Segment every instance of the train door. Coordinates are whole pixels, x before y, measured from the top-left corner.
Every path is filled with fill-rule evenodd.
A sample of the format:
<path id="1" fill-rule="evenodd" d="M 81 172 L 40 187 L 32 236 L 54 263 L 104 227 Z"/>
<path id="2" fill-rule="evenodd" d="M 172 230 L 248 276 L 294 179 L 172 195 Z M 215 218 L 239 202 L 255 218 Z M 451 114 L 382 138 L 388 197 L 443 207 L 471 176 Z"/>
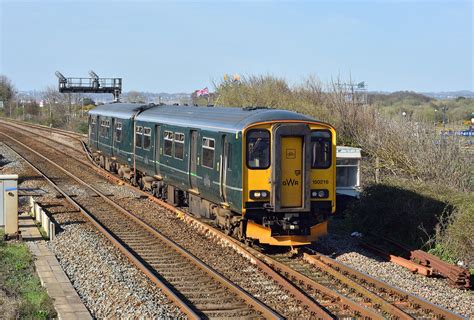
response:
<path id="1" fill-rule="evenodd" d="M 115 122 L 116 124 L 115 118 L 111 118 L 111 122 L 109 128 L 109 129 L 111 132 L 111 142 L 110 144 L 112 149 L 111 151 L 111 155 L 113 156 L 117 155 L 116 154 L 115 146 L 116 142 Z"/>
<path id="2" fill-rule="evenodd" d="M 197 183 L 197 171 L 198 151 L 197 153 L 198 147 L 198 133 L 195 129 L 190 131 L 189 156 L 189 180 L 191 188 L 197 191 L 198 190 Z"/>
<path id="3" fill-rule="evenodd" d="M 98 149 L 98 117 L 94 116 L 90 116 L 90 144 L 92 148 L 97 149 Z"/>
<path id="4" fill-rule="evenodd" d="M 221 146 L 221 150 L 220 163 L 221 163 L 220 170 L 220 195 L 223 201 L 223 202 L 227 202 L 226 186 L 227 180 L 228 157 L 228 153 L 229 145 L 228 139 L 226 135 L 223 135 L 221 140 L 222 142 Z"/>
<path id="5" fill-rule="evenodd" d="M 160 175 L 160 167 L 161 141 L 161 126 L 156 124 L 155 129 L 155 173 L 158 175 Z"/>
<path id="6" fill-rule="evenodd" d="M 281 208 L 302 207 L 303 175 L 303 136 L 285 136 L 281 138 L 281 152 L 280 156 L 281 162 Z"/>
<path id="7" fill-rule="evenodd" d="M 272 141 L 272 181 L 271 204 L 275 209 L 276 212 L 309 211 L 311 204 L 310 200 L 311 170 L 311 153 L 310 142 L 311 132 L 309 128 L 306 124 L 278 124 L 273 126 Z"/>

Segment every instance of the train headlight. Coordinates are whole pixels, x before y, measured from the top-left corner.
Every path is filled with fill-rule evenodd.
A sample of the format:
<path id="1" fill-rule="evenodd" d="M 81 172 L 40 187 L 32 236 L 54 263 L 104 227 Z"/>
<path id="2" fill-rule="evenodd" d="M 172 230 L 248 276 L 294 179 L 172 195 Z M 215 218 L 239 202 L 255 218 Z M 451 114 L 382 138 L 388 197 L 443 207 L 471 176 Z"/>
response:
<path id="1" fill-rule="evenodd" d="M 319 190 L 311 190 L 311 198 L 328 198 L 329 194 L 329 191 L 326 189 L 321 189 Z"/>
<path id="2" fill-rule="evenodd" d="M 260 200 L 267 199 L 269 196 L 270 195 L 268 191 L 264 190 L 252 190 L 254 191 L 250 191 L 250 198 L 253 200 Z"/>

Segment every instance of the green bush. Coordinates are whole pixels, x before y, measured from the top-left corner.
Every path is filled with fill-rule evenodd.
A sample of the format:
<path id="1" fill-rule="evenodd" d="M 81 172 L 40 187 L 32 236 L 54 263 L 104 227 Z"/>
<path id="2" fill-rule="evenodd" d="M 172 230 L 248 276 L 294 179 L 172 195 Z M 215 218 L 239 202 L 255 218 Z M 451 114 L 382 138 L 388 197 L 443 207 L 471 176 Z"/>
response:
<path id="1" fill-rule="evenodd" d="M 439 222 L 436 231 L 436 244 L 435 249 L 438 249 L 442 258 L 445 257 L 452 260 L 462 260 L 470 266 L 474 268 L 474 200 L 474 192 L 471 193 L 447 195 L 443 197 L 450 196 L 447 200 L 453 207 L 453 211 L 451 215 L 444 216 Z"/>
<path id="2" fill-rule="evenodd" d="M 88 133 L 88 123 L 87 121 L 83 121 L 79 123 L 78 123 L 75 130 L 76 132 L 85 134 Z"/>

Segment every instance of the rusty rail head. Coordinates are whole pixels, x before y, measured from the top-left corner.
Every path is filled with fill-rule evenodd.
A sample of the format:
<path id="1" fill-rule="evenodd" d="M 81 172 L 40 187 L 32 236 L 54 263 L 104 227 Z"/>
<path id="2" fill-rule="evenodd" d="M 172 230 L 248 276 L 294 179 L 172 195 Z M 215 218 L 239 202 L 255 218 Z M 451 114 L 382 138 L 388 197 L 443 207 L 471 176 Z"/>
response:
<path id="1" fill-rule="evenodd" d="M 196 227 L 202 231 L 211 235 L 221 241 L 223 241 L 256 266 L 280 285 L 298 300 L 313 314 L 315 318 L 324 320 L 333 319 L 333 317 L 319 305 L 315 302 L 275 271 L 249 251 L 250 248 L 244 248 L 241 243 L 234 239 L 190 216 L 175 207 L 140 190 L 142 192 L 148 196 L 150 200 L 157 203 L 161 206 L 174 213 L 185 222 Z"/>
<path id="2" fill-rule="evenodd" d="M 43 177 L 51 186 L 67 199 L 67 201 L 85 216 L 113 245 L 123 253 L 128 260 L 132 263 L 163 291 L 164 294 L 185 314 L 191 319 L 200 319 L 200 316 L 186 303 L 179 297 L 164 283 L 157 277 L 142 263 L 129 251 L 88 212 L 81 207 L 77 202 L 61 189 L 60 189 L 58 185 L 50 179 L 39 169 L 28 160 L 10 147 L 10 149 L 31 166 L 33 170 Z M 8 137 L 24 147 L 28 147 L 3 133 L 1 131 L 0 134 Z M 36 153 L 33 149 L 27 148 L 32 152 Z M 43 158 L 47 160 L 49 159 Z"/>
<path id="3" fill-rule="evenodd" d="M 175 250 L 181 255 L 187 258 L 194 264 L 245 301 L 255 309 L 262 313 L 263 316 L 268 319 L 283 319 L 280 315 L 241 288 L 207 265 L 178 244 L 147 224 L 139 218 L 111 200 L 95 188 L 72 174 L 49 159 L 15 139 L 1 132 L 0 134 L 4 135 L 45 160 L 59 169 L 79 183 L 85 185 L 93 191 L 106 202 L 139 225 L 145 229 L 152 235 L 164 242 Z M 142 264 L 111 234 L 88 212 L 83 209 L 77 202 L 60 189 L 54 182 L 47 178 L 45 174 L 36 169 L 49 182 L 62 194 L 82 213 L 121 251 L 143 272 L 148 276 L 152 276 L 158 280 L 151 272 L 151 271 Z M 182 311 L 192 318 L 196 315 L 184 301 L 174 299 L 179 298 L 168 288 L 173 295 L 170 300 L 178 302 L 182 302 L 187 309 Z M 160 285 L 165 285 L 160 281 L 159 283 L 152 279 L 152 281 Z M 32 167 L 35 166 L 29 162 Z M 189 310 L 193 312 L 188 314 Z"/>
<path id="4" fill-rule="evenodd" d="M 27 126 L 38 129 L 51 131 L 59 133 L 64 134 L 74 139 L 85 138 L 87 138 L 87 134 L 83 134 L 67 130 L 51 127 L 50 127 L 43 125 L 30 123 L 25 121 L 21 121 L 13 119 L 2 117 L 0 117 L 0 121 L 8 123 L 15 123 L 22 126 Z"/>
<path id="5" fill-rule="evenodd" d="M 389 261 L 393 263 L 403 267 L 407 269 L 413 273 L 418 273 L 425 276 L 430 276 L 433 274 L 433 270 L 431 268 L 423 266 L 405 258 L 393 255 L 374 245 L 370 243 L 364 242 L 360 242 L 360 245 Z"/>
<path id="6" fill-rule="evenodd" d="M 204 232 L 212 234 L 213 236 L 223 240 L 229 245 L 246 257 L 253 263 L 258 265 L 262 262 L 247 251 L 243 244 L 234 239 L 188 215 L 182 211 L 131 185 L 126 183 L 126 186 L 147 196 L 149 200 L 157 203 L 174 213 L 185 221 L 196 226 Z M 346 272 L 354 274 L 368 282 L 381 287 L 390 292 L 408 297 L 411 302 L 420 305 L 423 309 L 432 310 L 441 319 L 463 319 L 462 317 L 445 309 L 438 307 L 423 299 L 421 299 L 406 292 L 391 286 L 370 276 L 348 267 L 327 257 L 320 255 L 321 260 L 330 259 L 327 261 L 330 265 L 332 261 L 340 269 Z M 100 167 L 94 162 L 89 153 L 85 142 L 76 137 L 70 137 L 78 140 L 82 145 L 85 152 L 90 162 L 88 164 L 96 170 L 101 175 L 118 184 L 125 184 L 122 180 L 109 173 Z M 70 148 L 70 146 L 62 144 Z M 47 126 L 45 129 L 48 130 Z M 283 278 L 286 283 L 287 281 Z"/>
<path id="7" fill-rule="evenodd" d="M 448 278 L 449 282 L 454 286 L 461 288 L 470 289 L 472 284 L 471 283 L 471 277 L 470 273 L 468 269 L 453 265 L 443 261 L 437 257 L 427 252 L 420 250 L 414 250 L 410 252 L 410 257 L 412 260 L 416 260 L 420 261 L 422 265 L 430 267 L 436 272 Z"/>
<path id="8" fill-rule="evenodd" d="M 435 305 L 421 298 L 402 290 L 392 286 L 369 275 L 361 272 L 331 258 L 315 252 L 312 252 L 319 260 L 335 269 L 342 271 L 366 282 L 376 287 L 384 289 L 386 292 L 390 292 L 396 295 L 405 297 L 409 303 L 420 306 L 424 310 L 429 310 L 437 319 L 455 320 L 464 319 L 463 317 L 457 314 L 443 308 Z"/>
<path id="9" fill-rule="evenodd" d="M 395 316 L 399 319 L 412 319 L 414 318 L 397 307 L 378 296 L 373 293 L 336 270 L 329 265 L 323 262 L 314 255 L 311 255 L 305 252 L 303 254 L 303 259 L 307 262 L 326 272 L 332 276 L 356 291 L 367 297 L 371 300 L 373 304 L 378 304 L 381 310 L 385 311 L 388 314 Z"/>

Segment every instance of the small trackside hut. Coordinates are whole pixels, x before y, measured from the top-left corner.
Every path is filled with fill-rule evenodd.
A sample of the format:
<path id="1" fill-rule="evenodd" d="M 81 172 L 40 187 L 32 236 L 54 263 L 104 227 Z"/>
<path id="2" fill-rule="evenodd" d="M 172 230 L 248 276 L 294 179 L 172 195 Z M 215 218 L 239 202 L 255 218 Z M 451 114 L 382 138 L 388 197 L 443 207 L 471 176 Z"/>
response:
<path id="1" fill-rule="evenodd" d="M 272 245 L 295 246 L 310 243 L 326 233 L 328 215 L 335 212 L 335 188 L 336 138 L 334 129 L 329 125 L 290 111 L 261 108 L 241 108 L 166 106 L 115 103 L 98 107 L 90 112 L 89 144 L 96 160 L 101 166 L 176 206 L 188 206 L 191 213 L 202 218 L 214 220 L 216 224 L 227 232 L 241 239 Z"/>

